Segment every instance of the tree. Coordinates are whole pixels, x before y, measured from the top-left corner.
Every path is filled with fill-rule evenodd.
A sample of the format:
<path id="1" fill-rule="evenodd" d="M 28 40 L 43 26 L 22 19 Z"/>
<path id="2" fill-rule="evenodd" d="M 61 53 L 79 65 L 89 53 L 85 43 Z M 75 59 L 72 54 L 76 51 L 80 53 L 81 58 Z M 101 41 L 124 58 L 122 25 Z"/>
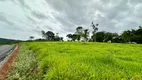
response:
<path id="1" fill-rule="evenodd" d="M 112 41 L 112 42 L 117 43 L 125 43 L 125 42 L 121 35 L 117 35 L 119 36 L 113 38 Z"/>
<path id="2" fill-rule="evenodd" d="M 78 34 L 82 34 L 83 32 L 83 27 L 80 26 L 76 28 L 76 33 Z"/>
<path id="3" fill-rule="evenodd" d="M 86 29 L 85 28 L 83 35 L 85 41 L 88 41 L 89 33 L 88 31 L 90 30 Z"/>
<path id="4" fill-rule="evenodd" d="M 98 32 L 96 33 L 97 37 L 96 35 L 96 41 L 99 42 L 104 42 L 105 38 L 105 31 L 100 31 L 102 32 Z"/>
<path id="5" fill-rule="evenodd" d="M 55 37 L 55 34 L 51 31 L 46 31 L 48 32 L 42 31 L 41 30 L 42 36 L 43 38 L 50 41 L 54 41 Z"/>
<path id="6" fill-rule="evenodd" d="M 30 36 L 29 39 L 32 40 L 34 39 L 34 36 Z"/>
<path id="7" fill-rule="evenodd" d="M 78 35 L 77 34 L 73 34 L 72 37 L 72 41 L 76 41 L 78 37 Z"/>
<path id="8" fill-rule="evenodd" d="M 60 41 L 59 33 L 56 33 L 54 41 L 55 40 L 56 41 Z"/>
<path id="9" fill-rule="evenodd" d="M 21 42 L 23 41 L 17 40 L 10 39 L 0 38 L 0 44 L 16 44 L 20 42 Z"/>
<path id="10" fill-rule="evenodd" d="M 77 41 L 80 41 L 81 39 L 81 35 L 77 34 L 76 35 Z"/>
<path id="11" fill-rule="evenodd" d="M 130 35 L 131 42 L 133 42 L 142 43 L 142 27 L 140 26 L 139 25 L 139 29 L 136 30 L 132 29 L 131 32 L 131 37 Z"/>
<path id="12" fill-rule="evenodd" d="M 60 36 L 60 41 L 64 41 L 62 36 L 61 38 Z"/>
<path id="13" fill-rule="evenodd" d="M 131 42 L 131 31 L 129 30 L 125 31 L 122 33 L 122 38 L 123 38 L 125 42 Z"/>
<path id="14" fill-rule="evenodd" d="M 42 30 L 41 33 L 43 38 L 46 39 L 46 35 L 45 31 Z"/>
<path id="15" fill-rule="evenodd" d="M 56 33 L 54 40 L 55 41 L 63 41 L 63 37 L 61 37 L 60 38 L 59 33 Z"/>
<path id="16" fill-rule="evenodd" d="M 95 26 L 93 22 L 92 22 L 93 34 L 95 34 L 98 30 L 97 26 L 99 26 L 99 24 L 95 24 Z"/>
<path id="17" fill-rule="evenodd" d="M 105 42 L 111 41 L 115 38 L 119 36 L 118 35 L 117 33 L 105 32 L 104 41 Z"/>
<path id="18" fill-rule="evenodd" d="M 96 33 L 97 37 L 96 35 L 96 41 L 99 42 L 106 42 L 111 41 L 119 36 L 118 35 L 117 33 L 113 33 L 109 32 L 101 31 L 102 32 L 98 32 Z"/>
<path id="19" fill-rule="evenodd" d="M 142 43 L 142 26 L 139 26 L 139 29 L 134 30 L 136 29 L 127 30 L 122 33 L 122 35 L 121 35 L 125 42 L 130 42 L 130 43 L 134 42 L 138 43 Z"/>
<path id="20" fill-rule="evenodd" d="M 55 34 L 51 31 L 49 31 L 45 33 L 46 35 L 46 39 L 50 41 L 54 41 L 55 37 Z"/>
<path id="21" fill-rule="evenodd" d="M 68 34 L 65 36 L 72 40 L 72 34 Z"/>
<path id="22" fill-rule="evenodd" d="M 78 41 L 80 41 L 83 34 L 83 27 L 80 26 L 76 28 L 76 33 L 74 33 L 78 36 L 76 36 Z"/>
<path id="23" fill-rule="evenodd" d="M 98 24 L 94 24 L 92 21 L 92 25 L 91 25 L 93 29 L 92 35 L 93 33 L 92 37 L 91 35 L 92 40 L 96 42 L 96 35 L 97 37 L 96 33 L 98 30 L 98 28 L 96 28 L 100 25 Z"/>
<path id="24" fill-rule="evenodd" d="M 139 29 L 142 29 L 142 26 L 139 26 Z"/>
<path id="25" fill-rule="evenodd" d="M 59 37 L 59 33 L 56 33 L 55 37 Z"/>
<path id="26" fill-rule="evenodd" d="M 78 35 L 76 34 L 67 34 L 66 38 L 67 36 L 70 40 L 71 38 L 71 41 L 76 41 L 78 39 Z"/>
<path id="27" fill-rule="evenodd" d="M 135 33 L 136 37 L 137 38 L 135 38 L 137 43 L 142 43 L 142 26 L 139 26 L 139 27 L 138 31 L 137 29 Z"/>

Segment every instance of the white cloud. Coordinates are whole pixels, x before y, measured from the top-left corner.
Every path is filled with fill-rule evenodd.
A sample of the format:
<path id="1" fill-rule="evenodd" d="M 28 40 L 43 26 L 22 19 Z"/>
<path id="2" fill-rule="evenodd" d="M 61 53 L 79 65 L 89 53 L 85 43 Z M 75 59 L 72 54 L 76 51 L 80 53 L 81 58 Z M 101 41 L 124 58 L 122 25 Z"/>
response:
<path id="1" fill-rule="evenodd" d="M 127 29 L 136 28 L 140 25 L 141 25 L 142 19 L 142 14 L 141 16 L 142 10 L 142 1 L 140 0 L 0 0 L 0 37 L 12 38 L 19 39 L 28 39 L 28 37 L 32 35 L 37 37 L 41 37 L 40 31 L 43 30 L 48 31 L 46 30 L 51 30 L 55 32 L 55 33 L 59 33 L 60 35 L 65 37 L 67 33 L 74 33 L 77 26 L 82 26 L 91 30 L 90 24 L 93 21 L 100 24 L 99 29 L 100 30 L 104 30 L 112 32 L 116 32 L 120 33 L 122 31 Z"/>

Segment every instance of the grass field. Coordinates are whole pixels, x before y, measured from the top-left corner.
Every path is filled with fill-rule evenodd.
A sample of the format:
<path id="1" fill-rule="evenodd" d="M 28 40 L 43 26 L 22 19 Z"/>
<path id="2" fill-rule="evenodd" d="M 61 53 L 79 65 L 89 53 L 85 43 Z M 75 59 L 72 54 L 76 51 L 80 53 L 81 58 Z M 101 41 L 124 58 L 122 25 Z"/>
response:
<path id="1" fill-rule="evenodd" d="M 72 42 L 32 42 L 30 43 L 23 43 L 23 45 L 26 45 L 28 49 L 33 51 L 33 52 L 36 56 L 38 63 L 40 72 L 45 80 L 131 80 L 142 80 L 142 45 L 138 44 L 125 44 L 105 43 L 98 43 Z"/>

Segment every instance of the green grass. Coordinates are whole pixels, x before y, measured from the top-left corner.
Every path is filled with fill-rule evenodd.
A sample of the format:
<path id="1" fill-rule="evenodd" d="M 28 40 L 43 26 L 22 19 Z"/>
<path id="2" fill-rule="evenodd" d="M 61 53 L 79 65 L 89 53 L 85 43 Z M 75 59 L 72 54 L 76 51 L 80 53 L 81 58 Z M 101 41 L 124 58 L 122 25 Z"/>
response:
<path id="1" fill-rule="evenodd" d="M 131 80 L 142 80 L 142 45 L 138 44 L 125 44 L 105 43 L 98 43 L 72 42 L 33 42 L 29 43 L 22 43 L 28 47 L 28 49 L 32 50 L 33 52 L 36 56 L 38 62 L 40 72 L 43 76 L 41 77 L 46 80 Z"/>
<path id="2" fill-rule="evenodd" d="M 38 68 L 36 58 L 31 50 L 28 50 L 25 45 L 22 45 L 20 49 L 19 53 L 13 64 L 10 66 L 12 67 L 10 71 L 9 73 L 8 71 L 8 76 L 4 79 L 9 80 L 34 80 L 38 79 L 37 76 L 38 78 L 37 70 L 37 66 Z"/>

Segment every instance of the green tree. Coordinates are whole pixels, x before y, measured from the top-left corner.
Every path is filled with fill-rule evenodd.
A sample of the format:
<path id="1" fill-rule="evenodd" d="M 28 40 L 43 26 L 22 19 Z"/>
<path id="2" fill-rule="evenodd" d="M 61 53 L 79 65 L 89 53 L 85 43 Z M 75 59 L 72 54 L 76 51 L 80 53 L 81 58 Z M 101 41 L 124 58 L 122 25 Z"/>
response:
<path id="1" fill-rule="evenodd" d="M 68 34 L 65 36 L 72 40 L 73 37 L 72 34 Z"/>
<path id="2" fill-rule="evenodd" d="M 98 32 L 96 33 L 97 37 L 96 35 L 96 41 L 99 42 L 104 42 L 105 38 L 105 31 L 100 31 L 102 32 Z"/>
<path id="3" fill-rule="evenodd" d="M 80 41 L 83 34 L 83 27 L 80 26 L 76 28 L 76 33 L 75 33 L 77 37 L 77 40 Z"/>
<path id="4" fill-rule="evenodd" d="M 90 30 L 86 29 L 85 28 L 83 35 L 85 41 L 88 41 L 89 33 L 88 31 Z"/>
<path id="5" fill-rule="evenodd" d="M 34 36 L 30 36 L 29 39 L 32 40 L 34 39 Z"/>
<path id="6" fill-rule="evenodd" d="M 46 32 L 42 30 L 41 33 L 43 38 L 46 39 Z"/>
<path id="7" fill-rule="evenodd" d="M 63 41 L 63 37 L 61 37 L 60 38 L 59 33 L 56 33 L 54 41 Z"/>
<path id="8" fill-rule="evenodd" d="M 129 30 L 125 31 L 122 33 L 122 38 L 123 38 L 125 42 L 131 42 L 131 31 Z"/>
<path id="9" fill-rule="evenodd" d="M 96 41 L 99 42 L 104 42 L 111 41 L 117 37 L 118 37 L 118 34 L 116 33 L 114 33 L 102 31 L 101 32 L 97 32 L 96 34 L 97 36 L 96 37 Z"/>
<path id="10" fill-rule="evenodd" d="M 50 41 L 54 41 L 55 37 L 55 35 L 52 31 L 48 31 L 47 33 L 46 31 L 46 39 Z"/>
<path id="11" fill-rule="evenodd" d="M 42 36 L 43 38 L 49 41 L 54 41 L 55 37 L 55 34 L 51 31 L 46 31 L 48 32 L 42 31 L 41 30 Z"/>
<path id="12" fill-rule="evenodd" d="M 81 35 L 77 34 L 76 35 L 77 41 L 80 41 L 81 39 Z"/>
<path id="13" fill-rule="evenodd" d="M 96 33 L 98 30 L 98 28 L 96 28 L 100 25 L 98 24 L 94 24 L 92 21 L 92 25 L 91 25 L 93 29 L 92 35 L 93 34 L 91 37 L 93 42 L 94 40 L 96 43 L 96 35 L 97 37 Z"/>
<path id="14" fill-rule="evenodd" d="M 125 42 L 131 42 L 142 43 L 142 26 L 139 26 L 139 29 L 134 30 L 136 29 L 127 30 L 122 33 L 122 38 L 123 38 Z"/>
<path id="15" fill-rule="evenodd" d="M 139 29 L 135 30 L 133 30 L 131 31 L 133 35 L 132 37 L 131 35 L 131 41 L 133 42 L 142 43 L 142 26 L 139 26 Z"/>
<path id="16" fill-rule="evenodd" d="M 78 39 L 78 35 L 77 34 L 73 34 L 72 37 L 72 41 L 76 41 Z"/>
<path id="17" fill-rule="evenodd" d="M 60 41 L 64 41 L 63 37 L 60 37 Z"/>

